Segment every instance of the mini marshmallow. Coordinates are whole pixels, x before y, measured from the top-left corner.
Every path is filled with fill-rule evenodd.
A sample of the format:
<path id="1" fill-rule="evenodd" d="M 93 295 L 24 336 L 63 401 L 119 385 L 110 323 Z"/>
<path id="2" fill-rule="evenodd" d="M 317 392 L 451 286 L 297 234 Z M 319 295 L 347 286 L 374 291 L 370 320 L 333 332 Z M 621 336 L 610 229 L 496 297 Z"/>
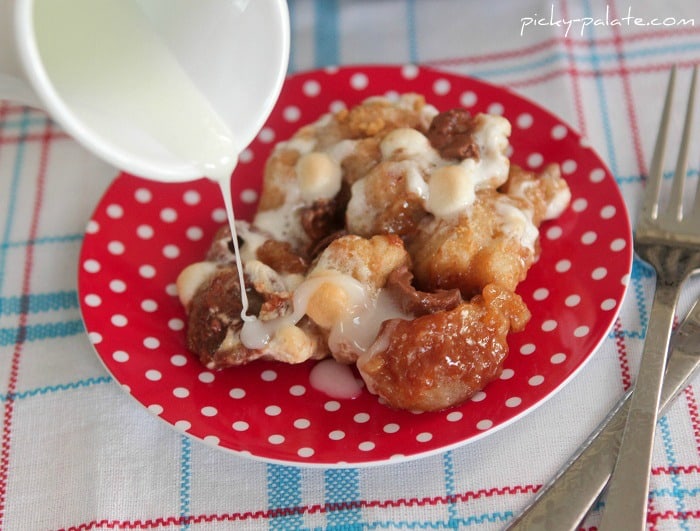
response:
<path id="1" fill-rule="evenodd" d="M 185 308 L 188 305 L 198 288 L 203 283 L 216 271 L 217 267 L 216 263 L 204 261 L 191 264 L 181 271 L 176 280 L 177 293 L 181 303 Z"/>
<path id="2" fill-rule="evenodd" d="M 330 328 L 337 323 L 340 322 L 347 313 L 347 308 L 349 304 L 349 297 L 347 292 L 337 284 L 331 281 L 321 283 L 309 298 L 306 309 L 306 314 L 317 324 L 323 328 Z"/>
<path id="3" fill-rule="evenodd" d="M 311 202 L 320 199 L 328 199 L 334 197 L 340 190 L 342 182 L 342 171 L 340 166 L 337 161 L 327 154 L 322 152 L 311 152 L 300 157 L 296 165 L 296 172 L 302 199 Z"/>
<path id="4" fill-rule="evenodd" d="M 416 130 L 411 128 L 399 128 L 388 133 L 380 143 L 380 148 L 383 159 L 386 160 L 398 155 L 408 158 L 424 155 L 429 152 L 432 148 L 427 138 L 423 134 Z"/>
<path id="5" fill-rule="evenodd" d="M 447 217 L 455 215 L 463 211 L 475 201 L 475 190 L 474 179 L 464 166 L 451 165 L 441 167 L 435 170 L 429 178 L 429 194 L 426 204 L 426 209 L 438 217 Z"/>

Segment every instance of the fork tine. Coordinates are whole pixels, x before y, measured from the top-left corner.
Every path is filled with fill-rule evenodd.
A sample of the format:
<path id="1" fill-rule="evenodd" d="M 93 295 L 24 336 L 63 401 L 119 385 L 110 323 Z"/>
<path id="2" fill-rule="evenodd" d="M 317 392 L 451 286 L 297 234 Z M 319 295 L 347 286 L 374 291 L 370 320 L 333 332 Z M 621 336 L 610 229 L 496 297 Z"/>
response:
<path id="1" fill-rule="evenodd" d="M 686 110 L 686 114 L 684 124 L 682 142 L 679 151 L 672 186 L 668 209 L 677 221 L 683 220 L 683 195 L 687 170 L 688 151 L 689 147 L 694 110 L 695 91 L 697 76 L 697 65 L 693 71 Z"/>
<path id="2" fill-rule="evenodd" d="M 675 64 L 670 73 L 660 127 L 658 131 L 649 173 L 646 185 L 646 190 L 642 205 L 642 216 L 647 218 L 656 219 L 658 215 L 658 203 L 661 184 L 663 176 L 663 163 L 664 159 L 666 142 L 668 131 L 677 69 Z"/>

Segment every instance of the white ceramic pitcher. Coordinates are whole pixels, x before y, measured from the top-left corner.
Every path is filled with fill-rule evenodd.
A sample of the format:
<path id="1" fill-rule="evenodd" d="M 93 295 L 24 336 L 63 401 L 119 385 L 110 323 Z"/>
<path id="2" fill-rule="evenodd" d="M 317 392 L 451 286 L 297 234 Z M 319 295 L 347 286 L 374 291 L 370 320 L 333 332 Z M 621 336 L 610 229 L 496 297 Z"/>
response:
<path id="1" fill-rule="evenodd" d="M 68 133 L 91 152 L 120 169 L 139 176 L 162 181 L 184 181 L 203 177 L 202 165 L 192 161 L 188 149 L 192 146 L 206 150 L 211 143 L 201 135 L 216 136 L 218 130 L 231 130 L 231 153 L 234 157 L 254 139 L 276 102 L 286 73 L 289 50 L 289 21 L 286 0 L 0 0 L 0 97 L 46 110 Z M 146 42 L 151 48 L 147 54 L 139 49 Z M 124 7 L 134 12 L 126 18 Z"/>

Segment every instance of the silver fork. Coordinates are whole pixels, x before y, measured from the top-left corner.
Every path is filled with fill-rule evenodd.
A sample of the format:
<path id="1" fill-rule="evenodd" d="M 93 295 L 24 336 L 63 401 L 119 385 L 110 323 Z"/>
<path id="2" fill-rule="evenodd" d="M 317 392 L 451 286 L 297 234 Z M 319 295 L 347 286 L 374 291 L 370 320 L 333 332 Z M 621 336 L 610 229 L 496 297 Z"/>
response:
<path id="1" fill-rule="evenodd" d="M 693 71 L 681 143 L 669 198 L 665 208 L 660 203 L 660 193 L 663 174 L 663 161 L 668 132 L 676 75 L 675 66 L 670 75 L 662 117 L 641 210 L 638 219 L 634 243 L 636 254 L 656 269 L 656 286 L 639 369 L 617 461 L 609 486 L 600 531 L 640 530 L 645 528 L 650 478 L 651 457 L 661 388 L 675 311 L 681 286 L 690 275 L 700 270 L 700 191 L 695 194 L 694 204 L 689 214 L 684 213 L 683 200 L 698 66 Z"/>

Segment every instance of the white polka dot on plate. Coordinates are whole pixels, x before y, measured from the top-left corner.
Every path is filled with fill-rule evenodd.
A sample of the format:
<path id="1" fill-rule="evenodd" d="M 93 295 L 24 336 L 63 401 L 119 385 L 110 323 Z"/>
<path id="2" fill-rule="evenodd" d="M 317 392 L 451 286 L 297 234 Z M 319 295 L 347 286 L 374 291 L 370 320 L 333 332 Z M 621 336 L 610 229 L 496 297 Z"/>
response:
<path id="1" fill-rule="evenodd" d="M 436 95 L 443 96 L 449 93 L 451 89 L 451 84 L 447 79 L 441 78 L 435 81 L 433 85 L 433 91 Z"/>
<path id="2" fill-rule="evenodd" d="M 374 442 L 370 441 L 363 441 L 358 445 L 358 449 L 362 451 L 366 452 L 374 450 L 376 446 Z"/>
<path id="3" fill-rule="evenodd" d="M 203 383 L 211 383 L 215 380 L 215 376 L 212 372 L 204 371 L 200 373 L 199 372 L 198 379 Z"/>
<path id="4" fill-rule="evenodd" d="M 190 205 L 196 205 L 200 203 L 201 197 L 200 193 L 195 190 L 187 190 L 183 195 L 183 200 L 185 204 Z"/>
<path id="5" fill-rule="evenodd" d="M 102 342 L 103 338 L 101 334 L 97 332 L 92 331 L 88 333 L 88 338 L 91 343 L 95 345 L 96 345 Z"/>
<path id="6" fill-rule="evenodd" d="M 450 422 L 457 422 L 463 419 L 463 413 L 459 411 L 452 411 L 446 415 L 446 420 Z"/>
<path id="7" fill-rule="evenodd" d="M 276 136 L 274 130 L 268 127 L 264 127 L 258 135 L 258 139 L 262 142 L 268 144 L 273 142 Z"/>
<path id="8" fill-rule="evenodd" d="M 173 297 L 177 297 L 178 295 L 178 291 L 177 287 L 175 283 L 171 283 L 165 286 L 165 293 Z"/>
<path id="9" fill-rule="evenodd" d="M 399 424 L 395 423 L 389 423 L 383 426 L 383 430 L 385 433 L 392 434 L 397 432 L 401 429 L 400 428 Z"/>
<path id="10" fill-rule="evenodd" d="M 503 370 L 499 378 L 502 380 L 508 380 L 512 378 L 513 377 L 515 373 L 513 369 L 508 368 Z"/>
<path id="11" fill-rule="evenodd" d="M 173 244 L 169 244 L 164 246 L 162 252 L 163 256 L 169 259 L 173 259 L 177 258 L 180 254 L 180 250 L 178 246 Z"/>
<path id="12" fill-rule="evenodd" d="M 581 236 L 581 240 L 579 241 L 585 245 L 590 245 L 594 243 L 597 239 L 597 233 L 593 231 L 587 231 Z"/>
<path id="13" fill-rule="evenodd" d="M 360 413 L 356 413 L 358 414 L 354 415 L 353 420 L 357 423 L 365 423 L 369 421 L 370 417 L 370 415 L 364 412 Z"/>
<path id="14" fill-rule="evenodd" d="M 561 163 L 561 172 L 567 175 L 574 173 L 576 171 L 577 165 L 576 161 L 571 159 L 569 159 Z"/>
<path id="15" fill-rule="evenodd" d="M 513 408 L 517 407 L 522 403 L 522 399 L 519 397 L 509 397 L 505 402 L 506 407 Z"/>
<path id="16" fill-rule="evenodd" d="M 297 122 L 301 117 L 301 112 L 298 106 L 287 106 L 283 111 L 283 117 L 285 121 L 290 122 Z"/>
<path id="17" fill-rule="evenodd" d="M 152 193 L 149 189 L 145 188 L 138 188 L 134 193 L 134 197 L 137 202 L 142 203 L 149 203 L 152 199 Z"/>
<path id="18" fill-rule="evenodd" d="M 562 124 L 556 124 L 551 130 L 551 137 L 556 140 L 560 140 L 566 137 L 568 132 L 567 127 Z"/>
<path id="19" fill-rule="evenodd" d="M 174 366 L 181 367 L 186 365 L 187 363 L 187 357 L 181 354 L 176 354 L 170 357 L 170 363 Z"/>
<path id="20" fill-rule="evenodd" d="M 84 301 L 87 306 L 92 307 L 98 307 L 101 305 L 102 301 L 101 297 L 99 295 L 95 294 L 89 294 L 84 297 Z"/>
<path id="21" fill-rule="evenodd" d="M 346 435 L 344 431 L 340 430 L 332 430 L 328 435 L 328 437 L 332 440 L 342 440 L 345 436 Z"/>
<path id="22" fill-rule="evenodd" d="M 202 440 L 207 443 L 210 444 L 217 446 L 220 444 L 220 438 L 214 435 L 208 435 L 202 438 Z"/>
<path id="23" fill-rule="evenodd" d="M 618 239 L 613 240 L 610 245 L 610 249 L 615 252 L 618 252 L 626 248 L 627 244 L 626 240 L 621 238 L 616 238 Z"/>
<path id="24" fill-rule="evenodd" d="M 558 325 L 557 321 L 553 319 L 548 319 L 550 320 L 545 320 L 541 325 L 541 330 L 545 332 L 550 332 L 556 329 Z"/>
<path id="25" fill-rule="evenodd" d="M 536 375 L 532 377 L 528 380 L 528 384 L 531 386 L 537 386 L 541 385 L 544 381 L 544 376 L 540 375 Z"/>
<path id="26" fill-rule="evenodd" d="M 615 308 L 617 304 L 616 300 L 614 299 L 606 299 L 601 303 L 600 308 L 605 311 L 609 311 Z"/>
<path id="27" fill-rule="evenodd" d="M 316 451 L 312 448 L 308 447 L 303 447 L 299 449 L 298 448 L 297 454 L 299 457 L 308 458 L 313 456 L 315 452 Z"/>
<path id="28" fill-rule="evenodd" d="M 606 268 L 601 266 L 593 270 L 591 274 L 591 278 L 595 280 L 601 280 L 607 276 L 607 270 Z"/>
<path id="29" fill-rule="evenodd" d="M 126 291 L 127 287 L 125 282 L 119 279 L 114 279 L 110 281 L 109 286 L 110 290 L 115 293 L 123 293 Z"/>
<path id="30" fill-rule="evenodd" d="M 533 299 L 540 301 L 545 300 L 549 295 L 549 290 L 546 288 L 542 287 L 537 289 L 533 292 Z"/>
<path id="31" fill-rule="evenodd" d="M 293 396 L 302 396 L 306 393 L 306 389 L 303 385 L 297 384 L 295 384 L 289 388 L 289 393 Z"/>
<path id="32" fill-rule="evenodd" d="M 561 237 L 563 233 L 563 229 L 560 226 L 556 225 L 547 229 L 545 236 L 550 240 L 555 240 Z"/>
<path id="33" fill-rule="evenodd" d="M 504 107 L 501 103 L 495 102 L 488 106 L 488 110 L 486 111 L 490 114 L 497 115 L 503 115 L 504 111 L 505 111 Z"/>
<path id="34" fill-rule="evenodd" d="M 616 212 L 616 210 L 615 206 L 611 205 L 607 205 L 601 209 L 600 214 L 601 218 L 606 219 L 610 219 L 615 216 Z"/>
<path id="35" fill-rule="evenodd" d="M 240 421 L 237 421 L 232 424 L 232 428 L 236 431 L 242 432 L 248 430 L 250 426 L 247 422 L 239 420 Z"/>
<path id="36" fill-rule="evenodd" d="M 268 437 L 268 441 L 270 444 L 277 445 L 284 443 L 285 439 L 284 435 L 278 434 L 273 434 Z"/>
<path id="37" fill-rule="evenodd" d="M 229 396 L 232 398 L 237 399 L 241 399 L 245 397 L 246 393 L 244 389 L 238 388 L 234 388 L 229 391 Z"/>
<path id="38" fill-rule="evenodd" d="M 419 68 L 413 64 L 409 64 L 403 66 L 401 70 L 401 75 L 406 79 L 412 79 L 416 78 L 419 72 Z"/>
<path id="39" fill-rule="evenodd" d="M 321 92 L 321 84 L 316 80 L 312 79 L 306 81 L 303 85 L 302 90 L 304 94 L 309 97 L 314 97 L 318 96 Z"/>
<path id="40" fill-rule="evenodd" d="M 85 229 L 86 233 L 91 234 L 95 234 L 99 232 L 100 226 L 98 222 L 94 220 L 89 220 L 87 224 Z"/>
<path id="41" fill-rule="evenodd" d="M 565 305 L 569 307 L 574 307 L 578 305 L 581 301 L 581 296 L 577 294 L 573 294 L 568 296 L 565 300 Z"/>
<path id="42" fill-rule="evenodd" d="M 266 415 L 271 416 L 277 416 L 281 414 L 282 410 L 279 406 L 275 405 L 269 405 L 264 410 Z"/>
<path id="43" fill-rule="evenodd" d="M 227 221 L 227 214 L 224 208 L 217 208 L 212 211 L 212 212 L 211 216 L 214 222 L 221 223 Z"/>
<path id="44" fill-rule="evenodd" d="M 179 331 L 184 329 L 185 324 L 183 320 L 178 318 L 173 318 L 168 321 L 168 328 L 174 331 Z"/>
<path id="45" fill-rule="evenodd" d="M 269 369 L 261 372 L 260 377 L 263 380 L 267 382 L 271 382 L 277 379 L 277 372 L 273 370 Z"/>
<path id="46" fill-rule="evenodd" d="M 483 419 L 476 423 L 476 425 L 477 429 L 482 430 L 486 430 L 490 429 L 493 425 L 493 421 L 492 421 L 488 419 Z"/>
<path id="47" fill-rule="evenodd" d="M 474 402 L 479 402 L 483 401 L 486 397 L 487 396 L 485 392 L 483 391 L 479 391 L 473 395 L 470 400 Z"/>
<path id="48" fill-rule="evenodd" d="M 252 204 L 256 202 L 258 198 L 258 191 L 249 188 L 242 191 L 240 197 L 241 201 L 247 204 Z"/>
<path id="49" fill-rule="evenodd" d="M 191 241 L 198 241 L 202 239 L 204 235 L 203 229 L 197 226 L 191 226 L 186 231 L 186 237 Z"/>
<path id="50" fill-rule="evenodd" d="M 527 165 L 531 168 L 536 168 L 542 165 L 544 158 L 542 154 L 536 152 L 530 154 L 527 158 Z"/>
<path id="51" fill-rule="evenodd" d="M 252 150 L 248 148 L 246 148 L 239 154 L 238 161 L 241 163 L 245 163 L 243 164 L 250 163 L 254 158 L 254 154 Z"/>
<path id="52" fill-rule="evenodd" d="M 129 354 L 126 352 L 122 350 L 117 350 L 112 353 L 112 359 L 117 362 L 122 363 L 129 361 Z"/>
<path id="53" fill-rule="evenodd" d="M 369 84 L 369 79 L 366 74 L 359 72 L 354 74 L 353 74 L 350 80 L 350 85 L 353 89 L 358 90 L 363 90 L 367 88 Z"/>
<path id="54" fill-rule="evenodd" d="M 337 411 L 340 409 L 341 405 L 338 401 L 327 401 L 324 405 L 324 409 L 327 411 L 332 412 Z"/>
<path id="55" fill-rule="evenodd" d="M 122 206 L 118 204 L 111 204 L 107 206 L 106 211 L 107 216 L 113 219 L 118 219 L 124 216 L 124 210 Z"/>
<path id="56" fill-rule="evenodd" d="M 293 426 L 298 429 L 306 429 L 310 427 L 311 423 L 308 419 L 302 418 L 298 418 L 293 422 Z"/>
<path id="57" fill-rule="evenodd" d="M 148 264 L 145 264 L 139 267 L 139 273 L 141 277 L 148 279 L 154 278 L 156 275 L 156 270 L 153 266 Z"/>
<path id="58" fill-rule="evenodd" d="M 173 388 L 172 394 L 177 398 L 185 398 L 189 397 L 190 393 L 190 392 L 187 388 L 183 387 L 178 387 L 174 389 Z"/>
<path id="59" fill-rule="evenodd" d="M 146 407 L 151 412 L 157 415 L 159 415 L 163 412 L 163 408 L 161 405 L 157 404 L 152 404 Z"/>
<path id="60" fill-rule="evenodd" d="M 527 343 L 529 344 L 522 345 L 520 349 L 520 353 L 524 355 L 530 355 L 536 351 L 536 346 L 532 343 Z"/>
<path id="61" fill-rule="evenodd" d="M 475 92 L 471 91 L 464 91 L 460 96 L 460 103 L 465 107 L 471 107 L 477 103 L 478 98 Z"/>
<path id="62" fill-rule="evenodd" d="M 120 241 L 113 240 L 108 243 L 107 248 L 108 252 L 113 255 L 120 255 L 124 253 L 125 249 L 124 244 Z"/>
<path id="63" fill-rule="evenodd" d="M 532 115 L 528 113 L 524 113 L 519 115 L 516 119 L 516 124 L 518 128 L 525 129 L 529 128 L 534 124 L 534 119 Z"/>
<path id="64" fill-rule="evenodd" d="M 336 113 L 341 111 L 347 108 L 347 106 L 344 101 L 336 100 L 332 102 L 331 102 L 329 106 L 329 111 L 333 113 Z"/>
<path id="65" fill-rule="evenodd" d="M 210 406 L 203 406 L 200 411 L 203 416 L 209 417 L 213 417 L 217 415 L 218 411 L 216 407 Z"/>
<path id="66" fill-rule="evenodd" d="M 155 369 L 150 369 L 145 372 L 145 376 L 148 380 L 153 381 L 157 381 L 161 380 L 162 376 L 161 372 Z"/>
<path id="67" fill-rule="evenodd" d="M 593 183 L 598 183 L 602 182 L 605 177 L 606 173 L 602 168 L 598 168 L 593 170 L 592 170 L 590 174 L 589 175 L 589 180 Z"/>
<path id="68" fill-rule="evenodd" d="M 153 337 L 148 337 L 143 340 L 143 345 L 150 350 L 154 350 L 158 348 L 160 346 L 160 342 L 157 338 Z"/>
<path id="69" fill-rule="evenodd" d="M 141 309 L 146 312 L 154 312 L 158 309 L 158 305 L 156 301 L 151 299 L 146 299 L 141 302 Z"/>
<path id="70" fill-rule="evenodd" d="M 154 235 L 154 230 L 151 226 L 146 224 L 142 224 L 137 227 L 136 232 L 137 236 L 142 239 L 151 239 Z"/>
<path id="71" fill-rule="evenodd" d="M 170 207 L 166 207 L 161 210 L 160 214 L 160 218 L 163 222 L 170 223 L 176 221 L 178 216 L 176 210 Z"/>
<path id="72" fill-rule="evenodd" d="M 574 331 L 574 336 L 578 338 L 584 337 L 588 335 L 590 331 L 589 327 L 584 325 L 577 327 Z"/>
<path id="73" fill-rule="evenodd" d="M 83 268 L 86 272 L 91 273 L 95 273 L 99 272 L 101 268 L 101 264 L 96 260 L 92 259 L 88 259 L 83 262 Z"/>
<path id="74" fill-rule="evenodd" d="M 586 198 L 576 198 L 571 204 L 572 209 L 576 212 L 579 213 L 584 211 L 587 207 L 588 206 L 588 202 Z"/>
<path id="75" fill-rule="evenodd" d="M 433 439 L 433 434 L 429 432 L 420 432 L 416 437 L 416 441 L 423 443 L 428 442 Z"/>
<path id="76" fill-rule="evenodd" d="M 566 359 L 567 358 L 566 354 L 562 353 L 556 353 L 550 357 L 550 362 L 553 364 L 559 364 L 563 363 Z"/>
<path id="77" fill-rule="evenodd" d="M 125 326 L 128 324 L 128 320 L 125 315 L 120 314 L 116 314 L 112 316 L 110 320 L 113 325 L 120 328 Z"/>
<path id="78" fill-rule="evenodd" d="M 558 261 L 557 261 L 555 265 L 555 270 L 560 273 L 564 273 L 569 271 L 571 268 L 572 264 L 570 260 L 566 259 L 562 259 Z"/>

